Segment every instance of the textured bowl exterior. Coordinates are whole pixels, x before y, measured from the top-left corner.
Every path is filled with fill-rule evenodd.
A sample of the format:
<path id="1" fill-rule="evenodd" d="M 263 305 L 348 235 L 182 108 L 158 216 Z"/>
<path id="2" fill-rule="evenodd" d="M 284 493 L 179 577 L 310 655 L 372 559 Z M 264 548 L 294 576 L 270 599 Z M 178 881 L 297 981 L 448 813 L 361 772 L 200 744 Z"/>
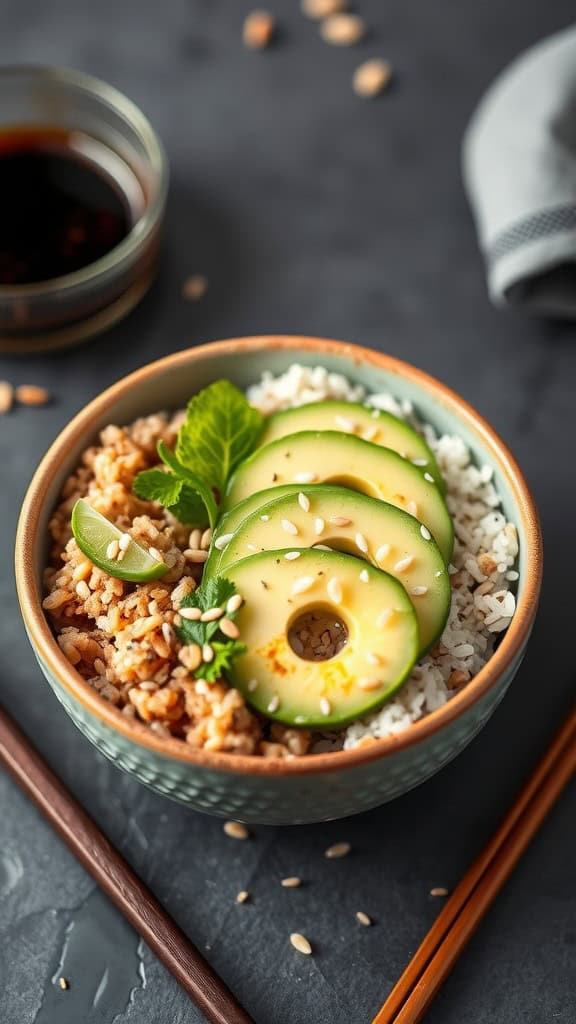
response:
<path id="1" fill-rule="evenodd" d="M 482 728 L 503 697 L 520 665 L 535 615 L 541 576 L 541 549 L 537 516 L 521 475 L 501 442 L 471 409 L 459 410 L 460 400 L 436 382 L 398 361 L 339 342 L 277 337 L 233 340 L 180 353 L 143 369 L 99 397 L 69 425 L 45 457 L 33 481 L 24 504 L 16 543 L 16 572 L 21 607 L 28 635 L 43 673 L 78 728 L 111 761 L 149 787 L 196 810 L 253 823 L 296 824 L 341 818 L 376 807 L 419 785 L 455 757 Z M 107 422 L 125 423 L 160 408 L 179 408 L 194 391 L 223 376 L 244 387 L 258 379 L 263 369 L 281 372 L 294 362 L 323 366 L 346 375 L 373 391 L 386 390 L 413 402 L 420 415 L 441 430 L 460 434 L 480 462 L 492 464 L 506 515 L 517 524 L 520 538 L 518 608 L 513 624 L 493 658 L 471 684 L 444 706 L 403 733 L 358 750 L 283 761 L 195 751 L 177 741 L 158 737 L 102 701 L 63 658 L 41 611 L 41 576 L 47 553 L 48 520 L 63 483 L 83 451 Z"/>

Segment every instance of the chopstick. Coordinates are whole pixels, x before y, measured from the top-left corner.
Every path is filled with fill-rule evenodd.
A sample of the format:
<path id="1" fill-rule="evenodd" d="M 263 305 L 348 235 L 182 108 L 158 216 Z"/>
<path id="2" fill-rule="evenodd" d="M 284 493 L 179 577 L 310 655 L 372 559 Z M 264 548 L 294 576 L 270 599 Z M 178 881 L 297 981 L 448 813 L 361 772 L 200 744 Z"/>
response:
<path id="1" fill-rule="evenodd" d="M 469 940 L 551 808 L 576 771 L 576 706 L 571 712 L 493 836 L 456 888 L 394 988 L 373 1020 L 372 1024 L 418 1024 Z"/>
<path id="2" fill-rule="evenodd" d="M 255 1024 L 223 982 L 121 855 L 112 845 L 87 813 L 68 791 L 5 711 L 0 707 L 0 759 L 19 785 L 34 802 L 85 868 L 180 984 L 211 1024 Z"/>

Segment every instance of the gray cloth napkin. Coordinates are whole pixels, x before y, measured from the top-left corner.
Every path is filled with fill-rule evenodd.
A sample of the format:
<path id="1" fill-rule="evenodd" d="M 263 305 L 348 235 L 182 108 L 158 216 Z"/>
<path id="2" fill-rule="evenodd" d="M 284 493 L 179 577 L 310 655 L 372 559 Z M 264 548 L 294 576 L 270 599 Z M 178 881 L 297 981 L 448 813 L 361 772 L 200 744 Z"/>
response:
<path id="1" fill-rule="evenodd" d="M 499 306 L 515 306 L 532 315 L 576 318 L 576 27 L 549 38 L 525 53 L 499 76 L 482 99 L 469 124 L 463 143 L 463 171 L 465 184 L 474 213 L 482 252 L 486 262 L 490 298 Z"/>

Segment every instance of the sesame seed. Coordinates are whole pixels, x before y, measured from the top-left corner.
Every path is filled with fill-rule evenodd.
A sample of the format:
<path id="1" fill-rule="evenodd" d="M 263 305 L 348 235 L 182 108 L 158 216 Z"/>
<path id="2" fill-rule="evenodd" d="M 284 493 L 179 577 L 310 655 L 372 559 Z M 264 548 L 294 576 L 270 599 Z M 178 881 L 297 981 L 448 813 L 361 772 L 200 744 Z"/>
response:
<path id="1" fill-rule="evenodd" d="M 294 720 L 296 724 L 304 724 L 307 720 L 306 716 L 301 715 L 297 715 Z"/>
<path id="2" fill-rule="evenodd" d="M 182 296 L 185 300 L 195 302 L 203 298 L 207 291 L 208 287 L 208 280 L 204 275 L 198 274 L 187 277 L 183 283 L 181 291 Z"/>
<path id="3" fill-rule="evenodd" d="M 434 477 L 428 472 L 424 472 L 424 479 L 433 484 L 435 483 Z"/>
<path id="4" fill-rule="evenodd" d="M 346 0 L 301 0 L 301 8 L 303 13 L 308 17 L 317 20 L 327 17 L 332 14 L 342 12 L 347 6 Z"/>
<path id="5" fill-rule="evenodd" d="M 280 700 L 279 695 L 275 694 L 270 701 L 268 705 L 267 710 L 269 713 L 273 713 L 277 711 L 280 705 Z"/>
<path id="6" fill-rule="evenodd" d="M 394 571 L 399 573 L 405 571 L 411 567 L 414 561 L 413 556 L 409 555 L 399 560 L 394 566 Z"/>
<path id="7" fill-rule="evenodd" d="M 302 576 L 295 580 L 292 586 L 292 594 L 294 595 L 304 593 L 311 589 L 316 581 L 315 576 Z"/>
<path id="8" fill-rule="evenodd" d="M 196 549 L 200 547 L 201 543 L 202 531 L 198 528 L 194 528 L 190 533 L 188 543 L 188 547 L 192 549 Z"/>
<path id="9" fill-rule="evenodd" d="M 207 528 L 202 534 L 199 546 L 203 549 L 208 549 L 210 545 L 212 538 L 213 532 L 211 528 Z"/>
<path id="10" fill-rule="evenodd" d="M 263 522 L 268 522 L 270 518 L 270 516 L 266 514 L 264 514 L 260 516 L 260 520 Z"/>
<path id="11" fill-rule="evenodd" d="M 287 533 L 291 535 L 298 535 L 298 527 L 294 523 L 287 519 L 281 519 L 281 525 L 282 529 Z"/>
<path id="12" fill-rule="evenodd" d="M 238 611 L 241 607 L 243 603 L 243 597 L 239 594 L 234 594 L 228 601 L 226 605 L 226 611 L 229 615 L 234 613 Z"/>
<path id="13" fill-rule="evenodd" d="M 76 585 L 75 589 L 78 596 L 84 600 L 88 600 L 91 596 L 91 592 L 89 587 L 85 580 L 80 580 Z"/>
<path id="14" fill-rule="evenodd" d="M 371 691 L 379 688 L 382 684 L 382 680 L 378 679 L 370 678 L 363 678 L 358 680 L 358 685 L 362 690 L 367 691 Z"/>
<path id="15" fill-rule="evenodd" d="M 367 570 L 365 569 L 364 569 L 360 572 L 359 577 L 360 581 L 367 583 L 368 583 L 370 578 Z"/>
<path id="16" fill-rule="evenodd" d="M 248 543 L 247 545 L 247 549 L 253 552 L 255 552 L 257 551 L 257 547 L 252 543 Z"/>
<path id="17" fill-rule="evenodd" d="M 202 613 L 200 608 L 193 607 L 191 608 L 180 608 L 179 615 L 184 619 L 191 621 L 197 621 L 201 619 Z"/>
<path id="18" fill-rule="evenodd" d="M 247 15 L 244 22 L 243 31 L 243 41 L 246 48 L 259 50 L 267 47 L 272 40 L 275 30 L 275 20 L 268 12 L 261 10 L 256 10 Z"/>
<path id="19" fill-rule="evenodd" d="M 223 618 L 219 623 L 219 628 L 224 635 L 230 639 L 238 639 L 240 632 L 237 625 L 229 618 Z"/>
<path id="20" fill-rule="evenodd" d="M 317 474 L 308 472 L 307 472 L 297 474 L 294 478 L 294 482 L 304 484 L 316 482 L 318 478 Z"/>
<path id="21" fill-rule="evenodd" d="M 391 548 L 390 544 L 385 543 L 379 547 L 376 553 L 376 561 L 380 562 L 384 561 L 388 556 L 390 552 Z"/>
<path id="22" fill-rule="evenodd" d="M 116 559 L 119 551 L 119 544 L 117 539 L 113 539 L 108 545 L 106 549 L 106 557 L 111 560 Z"/>
<path id="23" fill-rule="evenodd" d="M 308 497 L 301 491 L 298 495 L 298 502 L 303 511 L 308 512 L 310 509 L 310 501 Z"/>
<path id="24" fill-rule="evenodd" d="M 356 545 L 361 552 L 365 554 L 368 552 L 368 545 L 367 541 L 365 537 L 362 533 L 356 533 L 355 537 L 355 541 Z"/>
<path id="25" fill-rule="evenodd" d="M 415 501 L 412 500 L 407 503 L 406 510 L 408 513 L 414 517 L 416 517 L 418 513 L 418 507 Z"/>
<path id="26" fill-rule="evenodd" d="M 351 850 L 351 844 L 347 842 L 338 842 L 326 849 L 324 855 L 328 859 L 334 859 L 343 857 L 349 854 Z"/>
<path id="27" fill-rule="evenodd" d="M 200 621 L 206 623 L 210 622 L 215 621 L 221 618 L 223 614 L 223 609 L 218 607 L 214 607 L 202 613 L 200 617 Z"/>
<path id="28" fill-rule="evenodd" d="M 353 45 L 361 40 L 366 32 L 366 26 L 361 18 L 354 14 L 342 13 L 332 15 L 323 20 L 320 27 L 320 34 L 324 41 L 332 45 L 343 46 Z"/>
<path id="29" fill-rule="evenodd" d="M 36 385 L 20 385 L 15 390 L 15 396 L 17 401 L 21 404 L 29 406 L 40 406 L 46 404 L 50 399 L 50 395 L 47 389 Z"/>
<path id="30" fill-rule="evenodd" d="M 202 659 L 204 663 L 209 663 L 213 661 L 214 657 L 214 651 L 210 644 L 204 644 L 202 647 Z"/>
<path id="31" fill-rule="evenodd" d="M 174 632 L 172 627 L 169 622 L 164 622 L 161 629 L 163 637 L 166 643 L 170 645 L 173 641 L 174 637 Z"/>
<path id="32" fill-rule="evenodd" d="M 59 980 L 59 987 L 64 991 L 68 990 L 70 986 L 68 981 L 65 977 L 60 977 Z"/>
<path id="33" fill-rule="evenodd" d="M 227 836 L 240 840 L 246 840 L 249 836 L 249 832 L 245 824 L 235 821 L 230 820 L 225 822 L 223 826 L 223 830 Z"/>
<path id="34" fill-rule="evenodd" d="M 238 904 L 242 904 L 248 901 L 250 897 L 248 891 L 244 890 L 238 893 L 236 897 L 236 901 Z"/>
<path id="35" fill-rule="evenodd" d="M 356 431 L 356 426 L 355 422 L 346 417 L 339 415 L 335 416 L 335 423 L 344 431 L 352 433 Z"/>
<path id="36" fill-rule="evenodd" d="M 325 527 L 325 522 L 323 518 L 317 517 L 314 523 L 314 531 L 317 536 L 321 535 Z"/>
<path id="37" fill-rule="evenodd" d="M 117 561 L 120 562 L 123 560 L 126 552 L 124 550 L 120 549 L 119 548 L 116 558 Z"/>
<path id="38" fill-rule="evenodd" d="M 442 887 L 435 887 L 430 890 L 430 895 L 436 897 L 443 897 L 448 896 L 449 892 L 448 888 Z"/>
<path id="39" fill-rule="evenodd" d="M 123 533 L 118 541 L 118 546 L 121 551 L 126 551 L 128 548 L 132 538 L 129 534 Z"/>
<path id="40" fill-rule="evenodd" d="M 411 590 L 411 594 L 414 596 L 421 596 L 425 595 L 428 591 L 428 587 L 421 585 L 419 586 L 414 586 Z"/>
<path id="41" fill-rule="evenodd" d="M 328 595 L 336 604 L 340 604 L 343 599 L 343 591 L 340 582 L 337 577 L 332 577 L 327 584 L 327 589 Z"/>
<path id="42" fill-rule="evenodd" d="M 325 697 L 321 697 L 319 704 L 321 713 L 325 716 L 329 716 L 331 714 L 332 708 L 330 701 Z"/>
<path id="43" fill-rule="evenodd" d="M 299 558 L 301 554 L 301 551 L 296 550 L 298 551 L 293 551 L 287 552 L 284 556 L 285 559 L 290 561 Z"/>
<path id="44" fill-rule="evenodd" d="M 435 577 L 438 578 L 445 574 L 444 573 L 443 570 L 439 570 L 435 572 Z"/>
<path id="45" fill-rule="evenodd" d="M 356 94 L 363 98 L 373 98 L 382 93 L 391 80 L 392 72 L 390 65 L 385 61 L 381 59 L 371 59 L 361 64 L 354 73 L 353 78 L 353 87 Z"/>
<path id="46" fill-rule="evenodd" d="M 370 651 L 366 653 L 366 659 L 370 664 L 375 666 L 381 664 L 381 659 L 379 655 Z"/>
<path id="47" fill-rule="evenodd" d="M 378 433 L 378 426 L 374 425 L 367 428 L 369 429 L 364 430 L 362 435 L 363 439 L 371 442 Z"/>
<path id="48" fill-rule="evenodd" d="M 293 947 L 299 952 L 305 955 L 311 955 L 312 951 L 312 947 L 308 939 L 300 933 L 291 933 L 290 937 L 290 941 Z"/>
<path id="49" fill-rule="evenodd" d="M 393 614 L 393 609 L 384 609 L 377 618 L 376 623 L 377 628 L 381 629 L 386 627 L 390 622 L 392 618 Z"/>
<path id="50" fill-rule="evenodd" d="M 187 561 L 196 564 L 202 564 L 206 562 L 208 557 L 208 552 L 204 550 L 198 549 L 195 550 L 191 549 L 187 549 L 184 551 L 184 555 Z"/>
<path id="51" fill-rule="evenodd" d="M 428 460 L 426 459 L 421 458 L 411 459 L 413 465 L 420 467 L 424 467 L 428 465 Z"/>
<path id="52" fill-rule="evenodd" d="M 249 692 L 253 692 L 257 689 L 258 685 L 258 680 L 254 678 L 248 681 L 247 688 Z"/>
<path id="53" fill-rule="evenodd" d="M 233 537 L 233 533 L 229 533 L 219 536 L 214 542 L 214 546 L 221 552 L 228 544 Z"/>
<path id="54" fill-rule="evenodd" d="M 158 561 L 163 562 L 163 557 L 159 550 L 154 547 L 150 547 L 148 552 L 150 556 Z"/>
<path id="55" fill-rule="evenodd" d="M 420 527 L 420 532 L 423 538 L 428 541 L 431 540 L 431 534 L 427 527 L 423 524 L 421 524 Z"/>
<path id="56" fill-rule="evenodd" d="M 357 911 L 355 916 L 359 923 L 367 927 L 372 925 L 372 920 L 365 912 L 361 911 Z"/>
<path id="57" fill-rule="evenodd" d="M 347 526 L 351 524 L 351 520 L 349 518 L 340 516 L 334 516 L 329 519 L 330 524 L 337 526 L 343 527 Z"/>
<path id="58" fill-rule="evenodd" d="M 329 552 L 333 550 L 333 549 L 328 546 L 321 544 L 315 544 L 313 546 L 315 550 L 327 551 Z"/>
<path id="59" fill-rule="evenodd" d="M 281 880 L 281 886 L 285 888 L 295 888 L 301 886 L 301 879 L 296 876 L 289 876 Z"/>

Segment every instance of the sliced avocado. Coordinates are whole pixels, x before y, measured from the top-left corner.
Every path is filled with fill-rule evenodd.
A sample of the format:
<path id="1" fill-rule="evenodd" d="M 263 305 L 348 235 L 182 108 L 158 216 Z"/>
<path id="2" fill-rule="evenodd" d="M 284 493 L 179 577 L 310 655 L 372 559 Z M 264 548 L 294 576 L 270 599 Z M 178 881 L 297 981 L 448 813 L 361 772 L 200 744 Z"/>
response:
<path id="1" fill-rule="evenodd" d="M 236 620 L 242 641 L 248 649 L 235 659 L 227 676 L 254 708 L 268 717 L 290 725 L 327 728 L 338 728 L 380 707 L 408 678 L 418 653 L 418 629 L 414 610 L 402 586 L 393 578 L 375 567 L 366 567 L 346 554 L 308 549 L 295 561 L 286 560 L 284 550 L 260 553 L 227 567 L 226 574 L 245 600 Z M 302 615 L 324 632 L 325 628 L 346 641 L 332 658 L 323 652 L 324 660 L 309 660 L 304 657 L 307 640 L 297 624 Z M 368 582 L 358 580 L 361 569 L 368 573 Z M 303 653 L 297 654 L 292 643 Z"/>
<path id="2" fill-rule="evenodd" d="M 331 400 L 312 403 L 283 411 L 267 417 L 259 443 L 260 447 L 287 435 L 309 430 L 327 430 L 347 433 L 357 436 L 374 444 L 389 448 L 411 461 L 424 472 L 428 470 L 442 490 L 444 486 L 442 475 L 432 452 L 424 440 L 410 425 L 390 413 L 351 402 Z"/>
<path id="3" fill-rule="evenodd" d="M 239 524 L 231 539 L 207 572 L 228 575 L 228 565 L 248 557 L 258 550 L 271 550 L 283 547 L 292 539 L 294 544 L 291 555 L 297 566 L 302 556 L 294 557 L 299 550 L 319 544 L 362 558 L 398 579 L 414 604 L 419 626 L 420 654 L 429 648 L 442 633 L 450 607 L 451 589 L 448 574 L 441 554 L 429 531 L 412 516 L 389 504 L 344 488 L 319 485 L 301 487 L 300 494 L 286 494 L 259 508 Z M 362 581 L 358 575 L 358 586 L 362 587 Z"/>
<path id="4" fill-rule="evenodd" d="M 410 462 L 388 448 L 381 447 L 352 435 L 330 431 L 306 431 L 281 438 L 257 450 L 239 466 L 231 480 L 223 504 L 223 511 L 228 511 L 257 491 L 289 483 L 332 483 L 370 495 L 410 512 L 428 528 L 436 540 L 446 562 L 450 560 L 453 544 L 452 522 L 443 498 L 432 476 L 422 472 Z"/>

